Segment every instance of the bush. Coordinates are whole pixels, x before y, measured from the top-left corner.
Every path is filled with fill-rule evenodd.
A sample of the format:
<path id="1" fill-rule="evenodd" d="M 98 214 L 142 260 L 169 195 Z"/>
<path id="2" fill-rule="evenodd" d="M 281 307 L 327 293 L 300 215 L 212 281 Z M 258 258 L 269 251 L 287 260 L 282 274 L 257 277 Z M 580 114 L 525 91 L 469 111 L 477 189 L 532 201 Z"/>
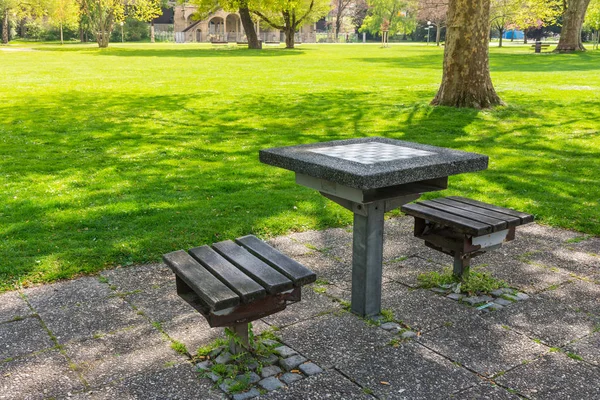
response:
<path id="1" fill-rule="evenodd" d="M 127 18 L 123 26 L 123 32 L 124 40 L 128 42 L 145 40 L 149 38 L 149 26 L 147 22 L 139 21 L 131 18 Z M 121 25 L 116 25 L 111 35 L 110 42 L 121 42 L 122 38 L 121 33 Z"/>

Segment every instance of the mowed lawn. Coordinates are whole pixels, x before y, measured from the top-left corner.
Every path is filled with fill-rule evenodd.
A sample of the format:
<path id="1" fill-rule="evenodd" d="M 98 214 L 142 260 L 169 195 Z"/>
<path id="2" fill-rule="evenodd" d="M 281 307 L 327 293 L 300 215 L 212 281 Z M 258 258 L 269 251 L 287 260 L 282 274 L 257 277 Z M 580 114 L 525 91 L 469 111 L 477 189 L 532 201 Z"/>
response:
<path id="1" fill-rule="evenodd" d="M 377 45 L 303 45 L 296 50 L 268 49 L 261 51 L 215 49 L 200 45 L 112 45 L 102 52 L 93 45 L 28 45 L 37 51 L 19 52 L 0 51 L 0 290 L 89 273 L 113 266 L 159 261 L 162 253 L 253 233 L 261 237 L 351 224 L 351 213 L 295 183 L 293 173 L 258 163 L 258 151 L 264 148 L 368 136 L 381 136 L 483 153 L 490 157 L 489 170 L 451 177 L 449 190 L 427 196 L 462 195 L 535 214 L 540 223 L 600 236 L 600 51 L 574 55 L 535 54 L 528 48 L 491 48 L 491 69 L 495 87 L 508 106 L 489 111 L 463 110 L 429 106 L 441 80 L 443 48 L 399 44 L 385 50 Z"/>

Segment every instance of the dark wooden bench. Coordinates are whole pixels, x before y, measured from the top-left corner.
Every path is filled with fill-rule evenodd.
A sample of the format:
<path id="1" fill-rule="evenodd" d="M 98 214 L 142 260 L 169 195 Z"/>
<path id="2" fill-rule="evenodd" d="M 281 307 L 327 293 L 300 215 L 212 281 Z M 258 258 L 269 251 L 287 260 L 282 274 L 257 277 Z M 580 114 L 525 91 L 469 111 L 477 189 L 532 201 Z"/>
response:
<path id="1" fill-rule="evenodd" d="M 264 43 L 267 45 L 280 45 L 281 42 L 279 41 L 265 41 Z"/>
<path id="2" fill-rule="evenodd" d="M 222 241 L 209 246 L 196 247 L 188 251 L 181 250 L 165 254 L 163 259 L 176 275 L 177 294 L 204 316 L 211 327 L 219 327 L 230 326 L 246 346 L 248 345 L 248 322 L 282 311 L 289 304 L 300 301 L 301 297 L 301 287 L 316 280 L 316 274 L 254 236 L 248 235 L 232 241 Z M 232 351 L 236 353 L 243 351 L 232 344 Z"/>
<path id="3" fill-rule="evenodd" d="M 230 43 L 227 41 L 211 41 L 211 44 L 214 45 L 227 45 Z"/>
<path id="4" fill-rule="evenodd" d="M 470 259 L 484 253 L 501 247 L 502 243 L 513 240 L 515 236 L 515 227 L 533 222 L 534 218 L 532 215 L 470 199 L 453 196 L 403 205 L 401 211 L 415 218 L 414 236 L 424 240 L 427 246 L 454 257 L 454 275 L 461 278 L 469 274 Z"/>
<path id="5" fill-rule="evenodd" d="M 541 48 L 547 48 L 551 45 L 549 44 L 540 44 Z M 536 44 L 532 44 L 531 47 L 531 48 L 535 48 L 536 46 Z"/>

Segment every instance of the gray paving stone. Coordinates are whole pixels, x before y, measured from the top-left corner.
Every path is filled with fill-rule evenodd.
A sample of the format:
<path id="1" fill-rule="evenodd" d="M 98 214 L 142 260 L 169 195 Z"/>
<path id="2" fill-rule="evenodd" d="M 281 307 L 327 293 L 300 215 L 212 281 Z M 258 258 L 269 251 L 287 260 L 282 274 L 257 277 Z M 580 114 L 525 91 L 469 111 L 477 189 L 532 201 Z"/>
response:
<path id="1" fill-rule="evenodd" d="M 530 296 L 524 293 L 520 292 L 516 294 L 517 298 L 517 301 L 521 301 L 526 300 L 530 298 Z"/>
<path id="2" fill-rule="evenodd" d="M 213 365 L 213 364 L 210 360 L 206 360 L 196 364 L 196 369 L 199 371 L 206 371 L 210 369 Z"/>
<path id="3" fill-rule="evenodd" d="M 313 289 L 314 285 L 309 285 L 302 288 L 302 301 L 290 305 L 284 310 L 262 319 L 267 323 L 280 327 L 286 326 L 300 321 L 308 319 L 323 313 L 340 310 L 341 308 L 338 302 L 323 294 L 315 293 Z M 326 288 L 330 288 L 332 286 L 327 284 Z"/>
<path id="4" fill-rule="evenodd" d="M 203 316 L 197 313 L 191 313 L 182 315 L 161 324 L 162 329 L 173 339 L 185 344 L 190 354 L 195 354 L 198 348 L 209 344 L 218 338 L 225 338 L 224 329 L 214 329 L 210 327 Z"/>
<path id="5" fill-rule="evenodd" d="M 343 287 L 351 284 L 351 264 L 338 261 L 319 252 L 314 253 L 306 256 L 295 257 L 294 259 L 311 270 L 316 273 L 319 278 L 328 281 L 329 283 Z"/>
<path id="6" fill-rule="evenodd" d="M 312 377 L 306 378 L 294 383 L 290 386 L 281 390 L 262 395 L 260 399 L 271 400 L 312 400 L 335 399 L 351 400 L 358 399 L 373 399 L 373 397 L 364 393 L 359 386 L 353 383 L 337 371 L 333 370 L 328 370 L 323 373 Z"/>
<path id="7" fill-rule="evenodd" d="M 310 376 L 318 374 L 324 371 L 317 365 L 311 362 L 307 363 L 302 364 L 299 366 L 299 370 L 303 372 L 305 375 Z"/>
<path id="8" fill-rule="evenodd" d="M 311 249 L 301 242 L 293 239 L 294 235 L 294 234 L 288 236 L 282 236 L 274 238 L 267 241 L 270 245 L 285 254 L 289 257 L 294 258 L 298 256 L 302 256 L 312 254 L 315 250 Z"/>
<path id="9" fill-rule="evenodd" d="M 124 267 L 103 271 L 100 275 L 108 279 L 110 285 L 115 287 L 118 292 L 129 292 L 139 290 L 146 290 L 155 289 L 161 286 L 170 284 L 175 286 L 175 274 L 164 264 L 155 263 L 139 266 Z"/>
<path id="10" fill-rule="evenodd" d="M 566 400 L 593 399 L 600 398 L 600 370 L 583 362 L 576 361 L 559 352 L 550 353 L 535 361 L 518 367 L 497 378 L 496 383 L 517 390 L 519 394 L 535 399 L 543 400 L 548 399 L 562 399 Z"/>
<path id="11" fill-rule="evenodd" d="M 494 303 L 495 303 L 502 306 L 508 306 L 513 304 L 513 302 L 509 300 L 501 298 L 496 298 L 495 300 L 494 298 Z"/>
<path id="12" fill-rule="evenodd" d="M 410 339 L 415 338 L 418 336 L 416 332 L 412 331 L 408 330 L 410 331 L 405 331 L 400 335 L 402 339 Z"/>
<path id="13" fill-rule="evenodd" d="M 579 276 L 588 277 L 595 275 L 600 267 L 600 257 L 595 256 L 571 247 L 572 248 L 557 247 L 530 255 L 527 259 L 529 262 L 549 268 L 559 269 L 568 273 L 572 273 Z"/>
<path id="14" fill-rule="evenodd" d="M 459 322 L 451 327 L 443 327 L 432 332 L 421 336 L 420 343 L 436 352 L 473 370 L 482 375 L 490 377 L 502 371 L 508 370 L 528 360 L 532 360 L 547 351 L 547 347 L 538 344 L 524 336 L 504 328 L 500 325 L 489 322 L 480 317 L 476 317 Z"/>
<path id="15" fill-rule="evenodd" d="M 596 236 L 597 237 L 589 237 L 585 240 L 580 241 L 576 243 L 566 243 L 565 246 L 569 249 L 576 249 L 577 251 L 581 251 L 594 256 L 600 256 L 600 237 Z"/>
<path id="16" fill-rule="evenodd" d="M 381 324 L 379 327 L 387 331 L 397 331 L 403 328 L 397 323 L 395 322 L 388 322 Z"/>
<path id="17" fill-rule="evenodd" d="M 224 394 L 217 388 L 213 388 L 214 383 L 207 379 L 200 379 L 194 370 L 194 366 L 190 363 L 183 363 L 173 367 L 147 374 L 140 374 L 127 379 L 113 386 L 108 386 L 68 397 L 74 400 L 142 400 L 185 400 L 201 398 L 203 400 L 224 400 Z"/>
<path id="18" fill-rule="evenodd" d="M 19 358 L 8 362 L 0 363 L 0 399 L 43 399 L 56 397 L 83 390 L 84 386 L 75 373 L 69 367 L 68 361 L 56 350 L 52 350 L 25 357 Z"/>
<path id="19" fill-rule="evenodd" d="M 550 347 L 561 347 L 571 341 L 584 337 L 591 333 L 595 326 L 594 320 L 584 313 L 575 311 L 569 304 L 551 299 L 542 297 L 539 295 L 526 301 L 515 303 L 502 310 L 487 314 L 482 317 L 492 322 L 509 327 L 532 338 L 539 339 Z"/>
<path id="20" fill-rule="evenodd" d="M 437 295 L 426 289 L 410 290 L 399 284 L 395 283 L 389 283 L 382 286 L 382 308 L 387 309 L 391 309 L 394 313 L 396 319 L 401 320 L 415 330 L 426 331 L 436 328 L 450 322 L 474 315 L 478 311 L 472 308 L 441 296 Z"/>
<path id="21" fill-rule="evenodd" d="M 251 388 L 249 391 L 242 393 L 238 393 L 233 395 L 233 400 L 246 400 L 254 398 L 259 396 L 260 392 L 255 388 Z"/>
<path id="22" fill-rule="evenodd" d="M 465 295 L 461 293 L 451 293 L 446 296 L 446 297 L 450 299 L 455 300 L 457 301 L 462 299 L 465 298 Z"/>
<path id="23" fill-rule="evenodd" d="M 107 298 L 94 302 L 79 303 L 79 305 L 74 305 L 67 308 L 62 308 L 40 311 L 39 315 L 49 329 L 56 337 L 60 343 L 65 343 L 71 340 L 77 340 L 90 338 L 97 334 L 102 334 L 119 330 L 131 326 L 139 325 L 145 323 L 145 319 L 134 311 L 121 298 Z"/>
<path id="24" fill-rule="evenodd" d="M 170 344 L 163 338 L 162 334 L 148 324 L 104 335 L 98 338 L 71 342 L 65 345 L 65 351 L 72 362 L 76 364 L 79 371 L 91 387 L 100 387 L 142 373 L 148 373 L 164 369 L 173 364 L 177 364 L 188 360 L 170 348 Z"/>
<path id="25" fill-rule="evenodd" d="M 177 295 L 175 284 L 161 286 L 157 288 L 126 296 L 126 300 L 153 321 L 161 322 L 165 322 L 184 315 L 196 312 L 190 305 Z"/>
<path id="26" fill-rule="evenodd" d="M 114 293 L 107 284 L 100 282 L 97 277 L 84 277 L 73 280 L 58 282 L 58 283 L 40 286 L 24 290 L 23 292 L 30 303 L 37 312 L 65 310 L 85 304 L 103 302 Z"/>
<path id="27" fill-rule="evenodd" d="M 521 399 L 518 395 L 513 394 L 501 387 L 485 382 L 463 391 L 451 395 L 448 397 L 452 399 L 471 400 L 517 400 Z"/>
<path id="28" fill-rule="evenodd" d="M 570 352 L 576 354 L 580 356 L 586 361 L 595 365 L 600 366 L 600 331 L 596 331 L 591 334 L 590 335 L 572 343 L 571 343 L 565 347 L 565 351 Z"/>
<path id="29" fill-rule="evenodd" d="M 567 283 L 553 290 L 550 290 L 540 294 L 540 297 L 550 299 L 567 305 L 576 311 L 588 313 L 600 316 L 600 304 L 598 299 L 600 299 L 600 284 L 598 284 L 577 280 Z"/>
<path id="30" fill-rule="evenodd" d="M 490 292 L 492 295 L 496 297 L 500 297 L 505 294 L 511 294 L 515 291 L 513 289 L 509 288 L 500 288 Z"/>
<path id="31" fill-rule="evenodd" d="M 304 357 L 300 355 L 297 354 L 290 357 L 284 359 L 280 359 L 279 362 L 280 366 L 286 371 L 291 371 L 291 370 L 296 368 L 301 364 L 307 361 L 308 360 Z"/>
<path id="32" fill-rule="evenodd" d="M 242 374 L 237 376 L 236 379 L 239 380 L 243 380 L 248 379 L 248 381 L 251 385 L 252 384 L 256 383 L 261 380 L 261 377 L 257 374 L 254 372 L 250 372 L 247 374 Z"/>
<path id="33" fill-rule="evenodd" d="M 218 364 L 225 364 L 229 363 L 232 359 L 232 354 L 228 352 L 223 352 L 215 359 L 215 363 Z"/>
<path id="34" fill-rule="evenodd" d="M 261 375 L 261 377 L 265 378 L 276 375 L 282 372 L 282 370 L 279 366 L 271 365 L 273 366 L 269 366 L 262 368 Z"/>
<path id="35" fill-rule="evenodd" d="M 273 349 L 274 352 L 280 356 L 286 358 L 291 356 L 297 354 L 297 351 L 289 347 L 284 345 Z"/>
<path id="36" fill-rule="evenodd" d="M 340 369 L 342 373 L 357 382 L 360 386 L 370 388 L 378 398 L 397 399 L 430 399 L 447 398 L 448 394 L 474 385 L 479 380 L 473 374 L 418 344 L 413 342 L 396 348 L 390 346 L 372 352 L 361 357 L 355 357 Z"/>
<path id="37" fill-rule="evenodd" d="M 377 327 L 368 326 L 363 320 L 349 313 L 344 313 L 340 315 L 325 315 L 284 328 L 280 332 L 282 339 L 293 348 L 307 356 L 321 367 L 338 366 L 343 365 L 356 358 L 362 357 L 378 348 L 384 347 L 394 335 Z"/>
<path id="38" fill-rule="evenodd" d="M 472 306 L 474 306 L 481 303 L 485 303 L 493 301 L 494 299 L 493 297 L 485 295 L 481 295 L 479 296 L 474 296 L 466 297 L 461 300 L 462 301 Z"/>
<path id="39" fill-rule="evenodd" d="M 32 314 L 31 310 L 27 304 L 21 297 L 19 293 L 15 291 L 11 292 L 0 294 L 0 323 L 13 320 L 16 318 L 20 318 L 28 316 Z"/>
<path id="40" fill-rule="evenodd" d="M 515 288 L 528 293 L 537 293 L 546 289 L 554 285 L 558 285 L 572 279 L 567 273 L 559 271 L 554 271 L 534 264 L 521 261 L 510 256 L 501 254 L 502 248 L 473 259 L 472 268 L 480 268 L 480 271 L 489 273 L 495 278 L 505 281 L 511 288 Z M 515 243 L 518 239 L 507 244 Z"/>
<path id="41" fill-rule="evenodd" d="M 262 388 L 268 391 L 271 391 L 279 389 L 284 387 L 285 386 L 280 380 L 275 377 L 271 377 L 265 378 L 258 382 L 258 385 Z"/>
<path id="42" fill-rule="evenodd" d="M 47 332 L 43 327 L 38 319 L 34 317 L 30 317 L 22 320 L 0 324 L 0 360 L 25 355 L 37 351 L 55 346 L 54 342 L 52 341 Z"/>
<path id="43" fill-rule="evenodd" d="M 284 382 L 285 384 L 289 385 L 293 384 L 293 383 L 303 379 L 305 377 L 301 374 L 297 373 L 285 372 L 280 378 L 280 380 Z"/>

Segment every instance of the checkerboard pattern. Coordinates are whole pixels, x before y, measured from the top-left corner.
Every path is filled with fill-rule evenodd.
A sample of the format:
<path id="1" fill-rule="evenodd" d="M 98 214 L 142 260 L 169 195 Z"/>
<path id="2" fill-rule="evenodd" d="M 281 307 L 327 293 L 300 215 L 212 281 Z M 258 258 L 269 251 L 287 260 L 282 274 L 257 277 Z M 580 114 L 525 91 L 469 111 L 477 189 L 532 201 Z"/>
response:
<path id="1" fill-rule="evenodd" d="M 368 143 L 359 143 L 344 145 L 311 149 L 308 151 L 332 157 L 338 158 L 363 164 L 374 164 L 379 162 L 383 162 L 425 156 L 435 155 L 437 153 L 384 143 L 372 142 Z"/>

